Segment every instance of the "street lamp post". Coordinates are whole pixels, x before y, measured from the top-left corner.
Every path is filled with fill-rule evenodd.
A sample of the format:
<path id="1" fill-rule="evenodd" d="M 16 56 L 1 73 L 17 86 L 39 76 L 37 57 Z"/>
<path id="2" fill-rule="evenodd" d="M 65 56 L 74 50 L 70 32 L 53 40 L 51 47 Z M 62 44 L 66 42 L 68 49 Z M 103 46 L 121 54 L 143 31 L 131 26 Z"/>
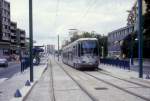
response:
<path id="1" fill-rule="evenodd" d="M 101 47 L 102 53 L 102 58 L 104 58 L 104 47 L 103 46 Z"/>
<path id="2" fill-rule="evenodd" d="M 138 36 L 139 44 L 138 51 L 139 49 L 138 54 L 139 68 L 139 78 L 143 78 L 143 40 L 142 27 L 142 0 L 138 0 Z"/>
<path id="3" fill-rule="evenodd" d="M 133 36 L 131 34 L 131 39 L 130 52 L 130 62 L 132 66 L 134 64 L 133 59 L 133 45 L 134 47 L 133 43 L 134 45 L 133 40 Z"/>
<path id="4" fill-rule="evenodd" d="M 58 36 L 58 62 L 59 60 L 59 34 Z"/>
<path id="5" fill-rule="evenodd" d="M 32 57 L 33 51 L 32 52 L 33 46 L 33 23 L 32 10 L 32 0 L 29 0 L 29 28 L 30 42 L 30 82 L 31 82 L 35 81 L 33 79 L 33 55 Z"/>

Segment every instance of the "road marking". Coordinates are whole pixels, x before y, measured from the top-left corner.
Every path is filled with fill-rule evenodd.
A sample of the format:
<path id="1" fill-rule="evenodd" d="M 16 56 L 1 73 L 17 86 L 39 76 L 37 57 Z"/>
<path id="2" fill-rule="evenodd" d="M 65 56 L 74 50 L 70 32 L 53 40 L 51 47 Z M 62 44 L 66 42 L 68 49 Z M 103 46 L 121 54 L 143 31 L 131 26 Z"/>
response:
<path id="1" fill-rule="evenodd" d="M 0 84 L 6 80 L 9 78 L 1 78 L 0 80 Z"/>

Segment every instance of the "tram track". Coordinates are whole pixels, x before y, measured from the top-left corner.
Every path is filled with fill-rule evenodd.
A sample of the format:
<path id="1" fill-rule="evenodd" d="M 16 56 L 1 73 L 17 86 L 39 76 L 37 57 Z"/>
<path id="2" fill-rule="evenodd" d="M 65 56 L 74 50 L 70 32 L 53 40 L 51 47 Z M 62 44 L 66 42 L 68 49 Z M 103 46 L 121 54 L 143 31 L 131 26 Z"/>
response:
<path id="1" fill-rule="evenodd" d="M 87 91 L 88 90 L 84 88 L 76 79 L 72 77 L 70 73 L 67 73 L 69 72 L 65 69 L 64 68 L 64 67 L 57 62 L 56 62 L 59 66 L 71 79 L 78 85 L 81 90 L 89 96 L 89 99 L 90 97 L 92 101 L 100 101 L 91 94 Z"/>
<path id="2" fill-rule="evenodd" d="M 96 79 L 97 79 L 97 80 L 109 85 L 114 87 L 127 93 L 140 98 L 146 101 L 150 101 L 150 98 L 149 98 L 142 96 L 141 95 L 134 92 L 126 89 L 115 84 L 106 80 L 99 78 L 87 72 L 83 72 L 83 73 L 92 77 Z M 142 84 L 142 86 L 143 86 L 143 85 Z"/>
<path id="3" fill-rule="evenodd" d="M 109 81 L 106 80 L 93 75 L 93 74 L 88 73 L 90 72 L 83 72 L 76 70 L 79 72 L 89 76 L 90 77 L 94 78 L 95 79 L 99 82 L 102 82 L 119 90 L 124 92 L 128 94 L 136 97 L 146 101 L 150 101 L 150 98 L 144 96 L 137 93 L 138 92 L 132 91 L 129 89 L 119 86 L 116 84 L 114 83 L 116 82 L 112 83 L 113 82 Z M 124 81 L 124 82 L 129 84 L 129 83 L 140 87 L 137 88 L 150 88 L 150 86 L 149 86 L 142 84 L 132 81 L 119 77 L 118 77 L 114 75 L 109 74 L 100 72 L 100 71 L 97 72 L 100 74 L 101 74 L 113 77 L 113 78 Z M 70 75 L 72 79 L 78 83 L 78 81 L 76 81 L 66 70 L 67 74 L 69 74 Z M 62 69 L 64 69 L 65 70 L 62 65 L 61 66 L 58 62 L 58 65 L 62 67 Z M 83 85 L 82 86 L 79 84 L 77 84 L 81 86 L 78 86 L 83 88 L 81 89 L 84 89 L 84 87 L 82 87 Z M 88 94 L 89 96 L 89 93 L 90 92 L 86 91 Z M 95 101 L 94 99 L 93 101 Z M 95 72 L 96 74 L 96 71 Z"/>
<path id="4" fill-rule="evenodd" d="M 102 70 L 100 69 L 98 69 L 98 73 L 102 74 L 115 78 L 129 83 L 134 84 L 138 86 L 140 86 L 146 88 L 150 88 L 150 86 L 148 86 L 144 84 L 138 83 L 134 81 L 128 80 L 124 78 L 122 78 L 112 74 L 100 71 Z"/>

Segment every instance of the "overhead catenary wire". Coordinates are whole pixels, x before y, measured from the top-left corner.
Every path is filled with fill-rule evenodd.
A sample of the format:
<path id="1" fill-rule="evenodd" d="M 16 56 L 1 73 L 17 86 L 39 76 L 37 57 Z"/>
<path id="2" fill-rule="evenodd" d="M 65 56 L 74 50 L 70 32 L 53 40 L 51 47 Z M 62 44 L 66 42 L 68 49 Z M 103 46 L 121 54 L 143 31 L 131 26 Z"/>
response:
<path id="1" fill-rule="evenodd" d="M 80 25 L 81 25 L 81 24 L 83 21 L 83 19 L 84 21 L 86 17 L 89 13 L 92 7 L 96 4 L 97 0 L 94 0 L 93 4 L 88 7 L 85 12 L 81 17 L 77 23 L 78 24 L 75 24 L 76 27 Z"/>
<path id="2" fill-rule="evenodd" d="M 59 10 L 60 0 L 57 0 L 56 5 L 56 10 L 54 22 L 54 27 L 56 31 L 57 23 L 58 14 Z"/>

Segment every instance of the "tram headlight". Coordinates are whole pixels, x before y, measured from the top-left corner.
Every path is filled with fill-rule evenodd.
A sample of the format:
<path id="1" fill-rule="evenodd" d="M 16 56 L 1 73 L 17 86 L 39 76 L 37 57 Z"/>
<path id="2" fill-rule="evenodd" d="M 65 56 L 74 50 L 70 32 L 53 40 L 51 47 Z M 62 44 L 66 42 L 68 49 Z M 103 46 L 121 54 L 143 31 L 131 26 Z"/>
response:
<path id="1" fill-rule="evenodd" d="M 79 65 L 81 62 L 81 60 L 78 60 Z"/>

